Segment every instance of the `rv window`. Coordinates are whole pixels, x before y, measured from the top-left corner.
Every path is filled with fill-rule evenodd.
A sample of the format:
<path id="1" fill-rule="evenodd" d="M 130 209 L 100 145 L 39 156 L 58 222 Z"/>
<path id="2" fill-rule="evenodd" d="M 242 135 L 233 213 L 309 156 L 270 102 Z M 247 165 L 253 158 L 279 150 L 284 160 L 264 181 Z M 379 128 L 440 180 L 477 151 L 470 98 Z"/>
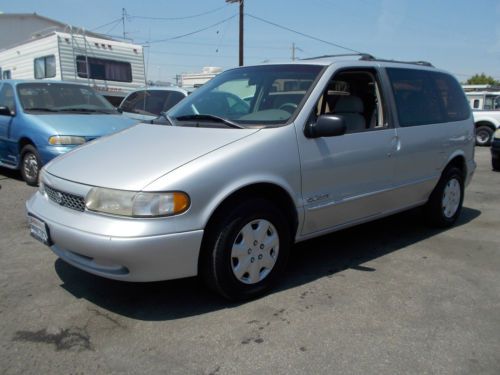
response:
<path id="1" fill-rule="evenodd" d="M 132 82 L 132 75 L 131 64 L 127 62 L 118 61 L 84 56 L 80 55 L 76 57 L 77 75 L 81 78 L 87 78 L 111 81 L 124 82 Z"/>
<path id="2" fill-rule="evenodd" d="M 51 78 L 56 77 L 56 63 L 54 54 L 49 56 L 46 56 L 34 59 L 34 74 L 36 79 Z"/>
<path id="3" fill-rule="evenodd" d="M 2 78 L 5 79 L 11 79 L 11 72 L 10 70 L 6 70 L 2 72 Z"/>

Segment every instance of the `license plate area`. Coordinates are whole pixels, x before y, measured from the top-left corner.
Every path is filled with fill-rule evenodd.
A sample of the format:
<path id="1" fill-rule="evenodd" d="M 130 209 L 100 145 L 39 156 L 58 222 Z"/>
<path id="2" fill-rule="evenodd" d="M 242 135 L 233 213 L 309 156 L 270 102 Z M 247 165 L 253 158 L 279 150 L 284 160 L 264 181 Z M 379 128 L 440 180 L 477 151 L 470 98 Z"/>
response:
<path id="1" fill-rule="evenodd" d="M 30 230 L 30 235 L 44 244 L 50 247 L 51 243 L 50 234 L 49 229 L 46 223 L 42 220 L 32 215 L 28 215 L 28 222 Z"/>

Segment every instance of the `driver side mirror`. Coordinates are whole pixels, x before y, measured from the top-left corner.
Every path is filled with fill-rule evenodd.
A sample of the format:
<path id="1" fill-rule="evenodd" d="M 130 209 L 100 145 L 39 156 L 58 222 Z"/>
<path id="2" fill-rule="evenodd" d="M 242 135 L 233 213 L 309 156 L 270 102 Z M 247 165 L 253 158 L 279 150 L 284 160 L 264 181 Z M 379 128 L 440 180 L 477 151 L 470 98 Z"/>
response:
<path id="1" fill-rule="evenodd" d="M 325 114 L 318 117 L 316 121 L 308 124 L 305 128 L 304 132 L 306 137 L 311 138 L 330 137 L 335 136 L 339 136 L 345 134 L 346 130 L 345 120 L 342 115 Z"/>
<path id="2" fill-rule="evenodd" d="M 0 115 L 13 117 L 16 114 L 12 112 L 8 106 L 0 106 Z"/>

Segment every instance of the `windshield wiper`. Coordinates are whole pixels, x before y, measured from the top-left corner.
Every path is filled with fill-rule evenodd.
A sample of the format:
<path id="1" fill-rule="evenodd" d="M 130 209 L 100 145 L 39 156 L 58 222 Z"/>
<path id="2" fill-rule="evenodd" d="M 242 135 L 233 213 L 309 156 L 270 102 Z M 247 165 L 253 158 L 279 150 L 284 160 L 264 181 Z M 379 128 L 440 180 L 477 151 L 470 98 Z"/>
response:
<path id="1" fill-rule="evenodd" d="M 213 115 L 207 114 L 195 114 L 191 115 L 187 115 L 176 117 L 175 119 L 179 121 L 186 121 L 195 120 L 206 121 L 210 121 L 218 123 L 222 123 L 229 127 L 234 128 L 244 129 L 245 128 L 241 125 L 236 123 L 228 119 L 227 119 Z"/>
<path id="2" fill-rule="evenodd" d="M 52 112 L 59 112 L 59 110 L 55 109 L 40 107 L 31 107 L 23 109 L 26 111 L 35 111 Z"/>
<path id="3" fill-rule="evenodd" d="M 163 111 L 162 111 L 158 117 L 154 119 L 150 120 L 151 124 L 174 125 L 174 122 L 171 117 L 167 115 L 167 112 Z"/>
<path id="4" fill-rule="evenodd" d="M 65 109 L 61 109 L 58 111 L 65 112 L 77 112 L 92 113 L 96 113 L 111 114 L 115 112 L 112 110 L 97 109 L 81 108 L 63 108 Z"/>

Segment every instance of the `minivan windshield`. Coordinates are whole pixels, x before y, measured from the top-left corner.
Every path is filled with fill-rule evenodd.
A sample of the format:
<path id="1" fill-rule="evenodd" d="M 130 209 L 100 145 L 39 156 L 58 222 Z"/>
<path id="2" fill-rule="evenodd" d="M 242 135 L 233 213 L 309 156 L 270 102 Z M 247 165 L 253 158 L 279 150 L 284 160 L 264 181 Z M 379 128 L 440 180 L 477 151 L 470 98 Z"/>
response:
<path id="1" fill-rule="evenodd" d="M 17 89 L 21 104 L 25 112 L 51 113 L 55 112 L 80 113 L 116 113 L 114 107 L 103 97 L 95 92 L 92 88 L 81 85 L 66 84 L 49 82 L 42 82 L 38 83 L 24 83 L 17 85 Z"/>
<path id="2" fill-rule="evenodd" d="M 193 126 L 193 122 L 200 126 L 211 123 L 217 126 L 224 126 L 233 128 L 247 125 L 270 126 L 278 126 L 287 123 L 300 106 L 312 84 L 318 76 L 323 67 L 315 65 L 286 64 L 288 65 L 268 65 L 238 68 L 221 73 L 185 99 L 178 105 L 168 112 L 168 117 L 175 125 L 184 126 Z"/>

